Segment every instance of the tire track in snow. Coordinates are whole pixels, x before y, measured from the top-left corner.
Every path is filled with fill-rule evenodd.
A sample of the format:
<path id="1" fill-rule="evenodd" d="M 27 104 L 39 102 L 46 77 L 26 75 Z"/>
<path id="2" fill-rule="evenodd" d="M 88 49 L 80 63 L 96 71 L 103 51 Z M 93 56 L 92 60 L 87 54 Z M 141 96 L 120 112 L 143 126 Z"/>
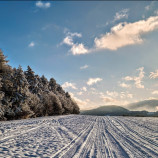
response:
<path id="1" fill-rule="evenodd" d="M 127 123 L 126 124 L 119 120 L 118 122 L 118 119 L 115 119 L 116 123 L 117 121 L 123 129 L 126 129 L 130 136 L 135 140 L 139 140 L 140 143 L 146 145 L 147 147 L 151 147 L 149 148 L 153 150 L 158 150 L 158 143 L 157 143 L 153 140 L 147 137 L 142 135 L 135 130 L 133 130 L 133 129 L 129 127 Z"/>
<path id="2" fill-rule="evenodd" d="M 93 127 L 94 122 L 91 122 L 91 124 L 87 125 L 87 128 L 81 131 L 76 138 L 75 138 L 67 145 L 60 150 L 55 154 L 50 157 L 54 157 L 52 158 L 56 157 L 58 158 L 59 157 L 69 158 L 73 156 L 78 150 L 82 144 L 86 139 L 91 132 L 91 131 Z"/>
<path id="3" fill-rule="evenodd" d="M 10 132 L 0 136 L 1 142 L 0 153 L 0 157 L 38 157 L 69 158 L 73 157 L 76 158 L 86 158 L 90 157 L 101 158 L 148 158 L 154 158 L 158 157 L 158 139 L 156 139 L 158 135 L 157 122 L 155 118 L 133 118 L 133 119 L 126 117 L 106 117 L 74 115 L 68 115 L 70 116 L 60 116 L 28 120 L 22 120 L 14 122 L 6 122 L 1 123 L 1 129 L 5 132 L 9 131 Z M 154 133 L 152 133 L 152 127 L 153 129 Z"/>
<path id="4" fill-rule="evenodd" d="M 138 139 L 132 137 L 131 130 L 130 132 L 127 128 L 128 132 L 126 130 L 126 132 L 131 134 L 127 135 L 125 134 L 127 133 L 122 133 L 122 131 L 116 126 L 115 125 L 113 121 L 113 117 L 109 118 L 111 119 L 108 118 L 108 120 L 111 126 L 109 127 L 111 127 L 110 132 L 111 130 L 113 134 L 115 131 L 114 137 L 116 137 L 116 139 L 120 140 L 120 144 L 122 141 L 122 144 L 127 144 L 124 146 L 127 151 L 130 152 L 130 155 L 134 154 L 138 154 L 137 157 L 140 155 L 141 157 L 145 156 L 150 157 L 158 157 L 158 154 L 153 151 L 155 150 L 150 150 L 152 149 L 148 148 L 141 143 L 141 139 L 139 142 Z M 134 153 L 132 152 L 135 151 Z M 129 148 L 126 148 L 127 147 Z"/>

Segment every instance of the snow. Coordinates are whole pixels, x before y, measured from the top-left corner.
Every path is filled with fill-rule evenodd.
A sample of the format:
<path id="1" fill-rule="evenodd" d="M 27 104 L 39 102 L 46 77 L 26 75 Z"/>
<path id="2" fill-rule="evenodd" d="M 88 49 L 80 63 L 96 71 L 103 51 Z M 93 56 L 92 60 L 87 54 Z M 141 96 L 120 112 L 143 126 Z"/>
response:
<path id="1" fill-rule="evenodd" d="M 158 156 L 158 118 L 154 118 L 126 117 L 98 116 L 72 115 L 67 115 L 61 116 L 48 117 L 24 120 L 8 121 L 4 121 L 0 122 L 0 157 L 3 158 L 14 157 L 18 158 L 25 157 L 38 157 L 47 158 L 51 157 L 60 158 L 58 157 L 69 158 L 73 157 L 76 158 L 85 158 L 89 157 L 108 158 L 150 158 L 148 157 L 157 158 Z"/>

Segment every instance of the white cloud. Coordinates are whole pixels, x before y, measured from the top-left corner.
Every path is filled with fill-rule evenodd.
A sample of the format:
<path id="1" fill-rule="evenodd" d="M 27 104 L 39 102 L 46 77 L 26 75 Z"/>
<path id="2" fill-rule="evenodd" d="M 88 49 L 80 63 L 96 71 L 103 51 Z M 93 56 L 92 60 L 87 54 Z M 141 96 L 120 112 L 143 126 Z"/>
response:
<path id="1" fill-rule="evenodd" d="M 112 98 L 112 97 L 101 96 L 101 97 L 105 102 L 109 103 L 110 102 L 114 103 L 118 101 L 117 100 Z"/>
<path id="2" fill-rule="evenodd" d="M 79 92 L 76 94 L 81 95 L 83 94 L 83 92 Z"/>
<path id="3" fill-rule="evenodd" d="M 126 18 L 127 20 L 128 16 L 129 9 L 124 9 L 122 10 L 118 12 L 117 11 L 114 17 L 114 22 L 121 19 Z"/>
<path id="4" fill-rule="evenodd" d="M 87 90 L 87 88 L 86 87 L 82 87 L 81 90 L 86 92 Z"/>
<path id="5" fill-rule="evenodd" d="M 158 70 L 154 71 L 156 72 L 150 72 L 149 78 L 150 77 L 151 79 L 155 79 L 158 78 Z"/>
<path id="6" fill-rule="evenodd" d="M 68 88 L 77 89 L 74 83 L 66 82 L 61 86 L 65 89 Z"/>
<path id="7" fill-rule="evenodd" d="M 90 66 L 87 65 L 83 65 L 85 66 L 81 66 L 80 69 L 86 69 Z"/>
<path id="8" fill-rule="evenodd" d="M 87 54 L 89 51 L 84 45 L 83 43 L 74 43 L 73 38 L 76 37 L 81 38 L 82 36 L 82 34 L 76 32 L 74 33 L 68 32 L 67 31 L 66 36 L 62 42 L 61 41 L 60 45 L 65 44 L 71 47 L 69 51 L 70 52 L 74 55 Z"/>
<path id="9" fill-rule="evenodd" d="M 134 77 L 133 79 L 135 82 L 135 86 L 138 88 L 144 88 L 144 85 L 142 85 L 142 80 L 144 77 L 144 72 L 145 74 L 144 69 L 144 67 L 140 67 L 142 68 L 140 68 L 136 70 L 141 72 L 139 72 L 139 76 L 138 77 Z"/>
<path id="10" fill-rule="evenodd" d="M 127 76 L 124 78 L 123 77 L 124 80 L 129 81 L 133 80 L 133 77 Z"/>
<path id="11" fill-rule="evenodd" d="M 36 45 L 34 44 L 36 43 L 32 42 L 27 46 L 30 47 L 34 47 Z"/>
<path id="12" fill-rule="evenodd" d="M 94 88 L 89 88 L 93 91 L 96 91 L 96 89 Z"/>
<path id="13" fill-rule="evenodd" d="M 102 79 L 100 78 L 89 78 L 88 82 L 87 80 L 87 85 L 92 85 L 97 83 L 98 82 L 102 81 Z"/>
<path id="14" fill-rule="evenodd" d="M 71 37 L 76 37 L 74 36 L 81 38 L 82 36 L 82 34 L 81 33 L 73 32 L 75 33 L 69 32 L 66 34 Z"/>
<path id="15" fill-rule="evenodd" d="M 129 94 L 131 93 L 127 94 L 128 99 L 129 98 L 133 98 L 133 94 Z"/>
<path id="16" fill-rule="evenodd" d="M 68 45 L 71 46 L 74 44 L 71 36 L 68 36 L 64 38 L 63 43 Z"/>
<path id="17" fill-rule="evenodd" d="M 79 106 L 81 109 L 87 109 L 85 107 L 89 101 L 87 98 L 85 101 L 84 101 L 74 96 L 74 94 L 70 92 L 69 95 L 70 93 L 71 98 L 75 100 L 75 101 Z"/>
<path id="18" fill-rule="evenodd" d="M 107 91 L 106 90 L 106 94 L 109 96 L 113 97 L 117 97 L 118 95 L 118 93 L 114 91 L 113 92 Z"/>
<path id="19" fill-rule="evenodd" d="M 120 83 L 119 86 L 123 88 L 130 88 L 132 86 L 128 84 L 127 84 L 123 82 L 124 83 Z"/>
<path id="20" fill-rule="evenodd" d="M 144 77 L 144 72 L 145 74 L 144 69 L 144 67 L 141 67 L 136 70 L 139 71 L 139 75 L 137 76 L 127 76 L 123 78 L 123 80 L 130 81 L 134 81 L 134 83 L 137 89 L 138 88 L 144 88 L 144 85 L 142 85 L 142 80 Z M 124 82 L 123 84 L 119 86 L 123 87 L 127 88 L 125 83 Z"/>
<path id="21" fill-rule="evenodd" d="M 101 49 L 118 50 L 116 49 L 129 45 L 140 44 L 144 41 L 143 40 L 141 37 L 141 35 L 155 30 L 158 29 L 158 16 L 152 16 L 145 20 L 140 20 L 136 22 L 130 23 L 125 22 L 117 24 L 117 25 L 111 28 L 111 32 L 106 33 L 106 34 L 99 38 L 95 38 L 95 41 L 94 39 L 96 50 Z"/>
<path id="22" fill-rule="evenodd" d="M 74 55 L 87 54 L 89 52 L 87 48 L 85 48 L 84 44 L 80 43 L 81 44 L 73 44 L 70 50 L 70 52 Z"/>
<path id="23" fill-rule="evenodd" d="M 100 37 L 96 37 L 94 40 L 94 46 L 91 48 L 87 48 L 82 42 L 80 43 L 75 43 L 73 39 L 74 37 L 78 37 L 78 38 L 82 37 L 82 34 L 75 32 L 76 33 L 67 32 L 66 30 L 66 36 L 62 42 L 61 41 L 60 45 L 65 44 L 69 46 L 70 48 L 69 53 L 70 51 L 72 55 L 77 55 L 86 54 L 98 51 L 98 50 L 103 49 L 113 50 L 114 51 L 122 47 L 128 46 L 129 45 L 142 44 L 143 42 L 142 35 L 151 32 L 155 30 L 158 30 L 158 16 L 152 16 L 148 18 L 147 19 L 141 20 L 131 23 L 126 22 L 122 22 L 112 27 L 110 32 L 107 32 Z M 123 13 L 121 14 L 117 14 L 116 19 L 127 17 L 128 9 L 126 9 L 119 13 Z"/>
<path id="24" fill-rule="evenodd" d="M 121 99 L 128 98 L 133 98 L 133 94 L 129 93 L 128 91 L 124 92 L 121 92 L 119 93 L 115 91 L 111 91 L 110 93 L 110 91 L 106 91 L 106 94 L 111 97 L 113 98 L 117 98 L 120 97 Z M 103 95 L 104 97 L 104 95 L 100 93 L 102 97 Z M 124 87 L 127 88 L 127 86 Z"/>
<path id="25" fill-rule="evenodd" d="M 38 1 L 35 3 L 36 7 L 46 9 L 51 7 L 51 3 L 50 2 L 46 2 Z"/>
<path id="26" fill-rule="evenodd" d="M 71 46 L 75 45 L 74 44 L 73 39 L 73 37 L 80 37 L 78 38 L 82 37 L 82 34 L 75 32 L 76 33 L 67 32 L 66 34 L 68 35 L 66 36 L 61 44 L 65 44 Z"/>
<path id="27" fill-rule="evenodd" d="M 121 99 L 128 98 L 132 99 L 133 98 L 133 94 L 132 94 L 128 92 L 122 92 L 121 91 L 120 96 Z"/>
<path id="28" fill-rule="evenodd" d="M 158 93 L 158 91 L 156 90 L 152 92 L 152 94 L 157 95 Z"/>

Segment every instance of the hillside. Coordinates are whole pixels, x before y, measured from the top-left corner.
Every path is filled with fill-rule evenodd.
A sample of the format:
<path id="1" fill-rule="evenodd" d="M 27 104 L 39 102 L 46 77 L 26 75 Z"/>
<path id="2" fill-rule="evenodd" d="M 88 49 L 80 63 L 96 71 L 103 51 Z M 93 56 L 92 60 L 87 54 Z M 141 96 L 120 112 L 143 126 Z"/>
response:
<path id="1" fill-rule="evenodd" d="M 117 116 L 116 115 L 118 116 L 123 115 L 129 113 L 129 110 L 126 109 L 120 106 L 112 105 L 108 105 L 110 106 L 102 106 L 98 108 L 90 110 L 82 111 L 81 110 L 81 114 L 90 115 L 97 115 L 101 116 L 108 115 L 113 115 Z"/>
<path id="2" fill-rule="evenodd" d="M 89 110 L 81 111 L 80 114 L 83 115 L 90 115 L 103 116 L 107 115 L 112 116 L 143 116 L 143 117 L 147 116 L 151 116 L 158 117 L 158 112 L 151 112 L 153 113 L 146 111 L 131 111 L 127 109 L 120 106 L 112 105 L 108 105 L 110 106 L 102 106 L 98 108 Z"/>
<path id="3" fill-rule="evenodd" d="M 77 104 L 71 97 L 68 92 L 65 92 L 61 86 L 57 84 L 55 79 L 53 77 L 48 81 L 44 75 L 40 77 L 32 70 L 30 66 L 28 66 L 27 70 L 23 71 L 22 67 L 14 68 L 8 65 L 8 62 L 0 49 L 0 120 L 4 120 L 23 119 L 27 118 L 57 115 L 74 114 L 79 114 L 79 108 Z"/>

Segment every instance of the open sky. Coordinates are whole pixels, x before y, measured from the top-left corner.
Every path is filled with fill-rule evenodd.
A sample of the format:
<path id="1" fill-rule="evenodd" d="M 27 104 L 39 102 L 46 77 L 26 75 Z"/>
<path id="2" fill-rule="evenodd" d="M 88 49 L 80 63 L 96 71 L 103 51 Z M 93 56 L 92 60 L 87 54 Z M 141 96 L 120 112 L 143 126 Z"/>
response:
<path id="1" fill-rule="evenodd" d="M 62 85 L 65 90 L 69 92 L 79 105 L 81 109 L 88 109 L 102 105 L 125 105 L 134 102 L 150 99 L 158 99 L 158 2 L 128 1 L 109 2 L 109 1 L 100 2 L 86 1 L 88 2 L 78 1 L 67 1 L 63 2 L 51 1 L 39 1 L 21 2 L 17 1 L 13 2 L 9 1 L 5 2 L 0 1 L 0 47 L 11 62 L 8 63 L 13 67 L 17 67 L 21 65 L 25 71 L 28 64 L 39 75 L 45 75 L 48 79 L 52 77 L 56 79 L 58 83 Z"/>

